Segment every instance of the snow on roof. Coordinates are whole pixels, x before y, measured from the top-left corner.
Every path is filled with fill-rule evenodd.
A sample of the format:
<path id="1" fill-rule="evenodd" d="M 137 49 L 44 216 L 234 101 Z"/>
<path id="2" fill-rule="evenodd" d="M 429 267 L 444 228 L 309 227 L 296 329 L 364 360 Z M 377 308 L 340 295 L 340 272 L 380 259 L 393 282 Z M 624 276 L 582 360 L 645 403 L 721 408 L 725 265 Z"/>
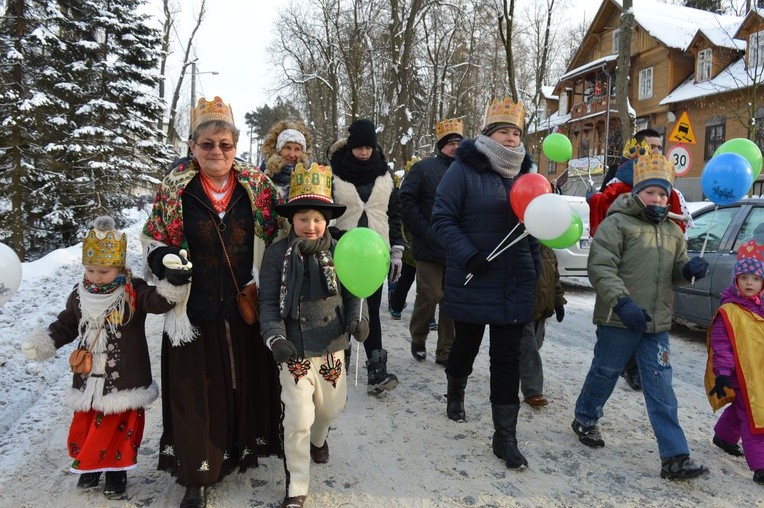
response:
<path id="1" fill-rule="evenodd" d="M 717 95 L 749 87 L 753 85 L 753 78 L 745 68 L 745 62 L 744 58 L 740 58 L 725 69 L 714 78 L 700 83 L 695 83 L 693 74 L 666 97 L 660 101 L 660 105 L 665 105 L 695 99 L 702 97 Z"/>
<path id="2" fill-rule="evenodd" d="M 729 29 L 731 25 L 739 24 L 745 18 L 735 16 L 714 14 L 710 12 L 678 5 L 667 4 L 656 0 L 640 0 L 633 4 L 634 21 L 650 34 L 668 47 L 682 50 L 686 50 L 698 30 L 713 30 L 728 27 L 730 36 L 735 33 L 735 29 Z M 622 10 L 622 0 L 613 0 L 619 6 Z"/>
<path id="3" fill-rule="evenodd" d="M 544 98 L 546 99 L 550 99 L 557 100 L 559 97 L 556 95 L 554 95 L 554 86 L 542 86 L 541 88 L 541 92 Z"/>
<path id="4" fill-rule="evenodd" d="M 571 117 L 570 113 L 564 115 L 560 115 L 559 112 L 555 112 L 543 120 L 539 120 L 535 123 L 526 125 L 526 133 L 530 134 L 549 130 L 553 130 L 569 121 Z"/>
<path id="5" fill-rule="evenodd" d="M 717 27 L 710 27 L 700 28 L 698 31 L 707 37 L 708 39 L 714 46 L 738 50 L 746 50 L 746 43 L 745 41 L 733 38 L 739 27 L 742 20 L 740 20 L 728 25 Z"/>
<path id="6" fill-rule="evenodd" d="M 571 70 L 562 75 L 559 80 L 561 82 L 569 78 L 573 77 L 577 75 L 595 68 L 607 62 L 613 61 L 617 59 L 617 54 L 612 54 L 587 63 Z"/>

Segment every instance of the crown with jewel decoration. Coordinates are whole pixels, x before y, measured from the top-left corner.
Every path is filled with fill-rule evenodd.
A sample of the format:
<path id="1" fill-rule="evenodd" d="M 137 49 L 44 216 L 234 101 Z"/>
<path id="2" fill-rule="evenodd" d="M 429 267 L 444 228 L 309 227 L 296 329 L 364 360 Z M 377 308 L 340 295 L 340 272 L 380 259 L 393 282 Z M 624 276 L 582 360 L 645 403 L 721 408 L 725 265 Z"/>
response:
<path id="1" fill-rule="evenodd" d="M 332 171 L 330 166 L 320 165 L 314 162 L 307 169 L 302 163 L 298 163 L 292 172 L 287 203 L 276 207 L 277 214 L 290 218 L 298 211 L 304 209 L 316 209 L 327 215 L 329 219 L 338 217 L 343 214 L 347 206 L 334 204 L 332 196 Z"/>
<path id="2" fill-rule="evenodd" d="M 127 236 L 123 233 L 118 233 L 115 229 L 115 222 L 110 216 L 103 216 L 97 218 L 94 222 L 94 227 L 87 234 L 83 241 L 82 260 L 82 266 L 113 267 L 121 268 L 125 266 L 127 245 Z"/>
<path id="3" fill-rule="evenodd" d="M 511 98 L 507 97 L 500 101 L 494 98 L 486 107 L 482 129 L 494 124 L 510 124 L 518 128 L 522 132 L 524 132 L 525 118 L 525 109 L 523 103 L 519 100 L 515 103 Z"/>
<path id="4" fill-rule="evenodd" d="M 634 137 L 630 141 L 625 144 L 622 154 L 624 158 L 633 159 L 649 153 L 651 152 L 650 146 L 643 140 L 639 143 Z"/>
<path id="5" fill-rule="evenodd" d="M 212 101 L 208 101 L 203 97 L 199 99 L 197 105 L 191 112 L 192 122 L 192 131 L 204 123 L 214 121 L 220 121 L 228 123 L 235 127 L 234 119 L 231 107 L 225 104 L 218 95 Z"/>
<path id="6" fill-rule="evenodd" d="M 648 151 L 647 154 L 639 156 L 634 165 L 633 184 L 635 189 L 639 183 L 651 180 L 664 180 L 673 185 L 675 177 L 675 168 L 673 163 L 661 154 L 653 154 Z"/>
<path id="7" fill-rule="evenodd" d="M 441 139 L 449 134 L 456 134 L 463 137 L 463 123 L 461 119 L 457 118 L 452 118 L 450 119 L 445 119 L 436 123 L 435 129 L 436 141 Z"/>

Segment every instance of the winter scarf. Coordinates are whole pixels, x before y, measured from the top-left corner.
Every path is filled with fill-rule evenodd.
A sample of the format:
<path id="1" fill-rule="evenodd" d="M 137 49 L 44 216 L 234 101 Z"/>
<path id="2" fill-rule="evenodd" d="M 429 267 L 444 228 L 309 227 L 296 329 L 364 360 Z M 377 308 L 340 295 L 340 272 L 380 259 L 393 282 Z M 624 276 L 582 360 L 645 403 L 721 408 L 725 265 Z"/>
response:
<path id="1" fill-rule="evenodd" d="M 525 149 L 523 143 L 515 148 L 509 148 L 505 147 L 490 137 L 481 134 L 476 138 L 475 143 L 476 148 L 487 157 L 494 171 L 504 178 L 512 178 L 518 175 L 525 155 Z"/>
<path id="2" fill-rule="evenodd" d="M 332 240 L 328 232 L 318 239 L 311 239 L 297 238 L 292 230 L 289 237 L 290 244 L 286 251 L 281 276 L 280 301 L 280 314 L 282 318 L 289 317 L 293 319 L 299 319 L 299 302 L 305 268 L 304 261 L 307 256 L 310 285 L 309 299 L 315 300 L 338 294 L 338 288 L 333 259 L 330 251 Z"/>
<path id="3" fill-rule="evenodd" d="M 119 326 L 126 323 L 132 317 L 136 304 L 135 290 L 130 282 L 130 275 L 128 271 L 127 276 L 119 276 L 111 283 L 99 286 L 83 278 L 78 287 L 78 295 L 80 299 L 82 318 L 79 324 L 80 343 L 89 346 L 96 340 L 103 327 L 111 334 L 115 334 Z M 105 339 L 93 351 L 94 353 L 104 351 Z"/>
<path id="4" fill-rule="evenodd" d="M 377 150 L 373 151 L 371 157 L 365 161 L 357 159 L 349 149 L 342 152 L 335 157 L 336 161 L 332 161 L 332 169 L 335 174 L 345 181 L 357 185 L 365 185 L 373 183 L 376 178 L 383 175 L 387 172 L 387 168 L 380 154 Z"/>

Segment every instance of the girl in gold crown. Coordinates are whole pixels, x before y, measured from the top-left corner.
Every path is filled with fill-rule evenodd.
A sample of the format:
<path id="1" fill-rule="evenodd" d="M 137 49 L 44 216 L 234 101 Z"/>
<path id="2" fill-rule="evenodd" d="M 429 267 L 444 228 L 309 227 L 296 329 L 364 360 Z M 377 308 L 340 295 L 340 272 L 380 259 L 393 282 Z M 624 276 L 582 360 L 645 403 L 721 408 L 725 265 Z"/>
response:
<path id="1" fill-rule="evenodd" d="M 521 171 L 526 153 L 521 140 L 525 119 L 523 104 L 506 99 L 502 102 L 494 100 L 487 109 L 481 134 L 474 140 L 463 141 L 456 153 L 456 157 L 438 186 L 432 213 L 432 229 L 446 253 L 446 266 L 444 280 L 444 311 L 454 319 L 455 337 L 447 361 L 447 417 L 457 421 L 465 421 L 464 400 L 465 388 L 487 324 L 490 336 L 490 399 L 495 430 L 492 446 L 494 454 L 503 460 L 509 469 L 527 468 L 527 460 L 517 448 L 516 428 L 519 409 L 519 370 L 520 346 L 525 324 L 532 321 L 534 316 L 534 292 L 539 254 L 538 242 L 531 237 L 526 237 L 514 245 L 492 262 L 487 261 L 488 255 L 518 223 L 508 198 L 511 187 Z M 465 286 L 465 278 L 471 272 L 474 278 Z"/>
<path id="2" fill-rule="evenodd" d="M 163 281 L 155 287 L 138 278 L 134 278 L 125 267 L 126 236 L 115 232 L 113 218 L 105 216 L 98 218 L 83 242 L 82 262 L 85 270 L 84 278 L 73 290 L 66 303 L 66 307 L 46 330 L 37 330 L 28 335 L 21 349 L 29 359 L 48 360 L 55 356 L 56 350 L 76 340 L 90 352 L 91 367 L 75 374 L 66 401 L 75 411 L 67 442 L 68 451 L 73 460 L 70 471 L 79 475 L 77 486 L 83 489 L 96 487 L 104 471 L 105 475 L 104 495 L 111 499 L 123 499 L 126 492 L 126 471 L 137 467 L 137 457 L 142 438 L 145 420 L 144 408 L 158 397 L 158 388 L 152 377 L 145 331 L 146 313 L 161 314 L 183 304 L 188 293 L 188 285 L 176 285 Z M 168 268 L 178 280 L 187 282 L 192 268 L 188 265 L 183 268 Z M 166 261 L 172 266 L 172 258 Z"/>

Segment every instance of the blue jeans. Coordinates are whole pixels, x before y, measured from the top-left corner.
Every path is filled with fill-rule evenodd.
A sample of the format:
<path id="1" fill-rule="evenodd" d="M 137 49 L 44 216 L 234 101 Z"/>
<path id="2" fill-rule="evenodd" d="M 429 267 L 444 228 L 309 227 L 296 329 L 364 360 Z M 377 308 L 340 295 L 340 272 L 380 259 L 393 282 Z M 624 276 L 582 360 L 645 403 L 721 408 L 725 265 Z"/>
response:
<path id="1" fill-rule="evenodd" d="M 687 441 L 678 421 L 678 405 L 672 384 L 672 370 L 669 351 L 668 332 L 650 333 L 641 333 L 622 328 L 599 325 L 593 360 L 575 407 L 575 419 L 584 426 L 594 426 L 603 415 L 603 408 L 612 393 L 620 374 L 630 357 L 634 354 L 639 367 L 647 411 L 657 442 L 661 459 L 689 453 Z"/>

